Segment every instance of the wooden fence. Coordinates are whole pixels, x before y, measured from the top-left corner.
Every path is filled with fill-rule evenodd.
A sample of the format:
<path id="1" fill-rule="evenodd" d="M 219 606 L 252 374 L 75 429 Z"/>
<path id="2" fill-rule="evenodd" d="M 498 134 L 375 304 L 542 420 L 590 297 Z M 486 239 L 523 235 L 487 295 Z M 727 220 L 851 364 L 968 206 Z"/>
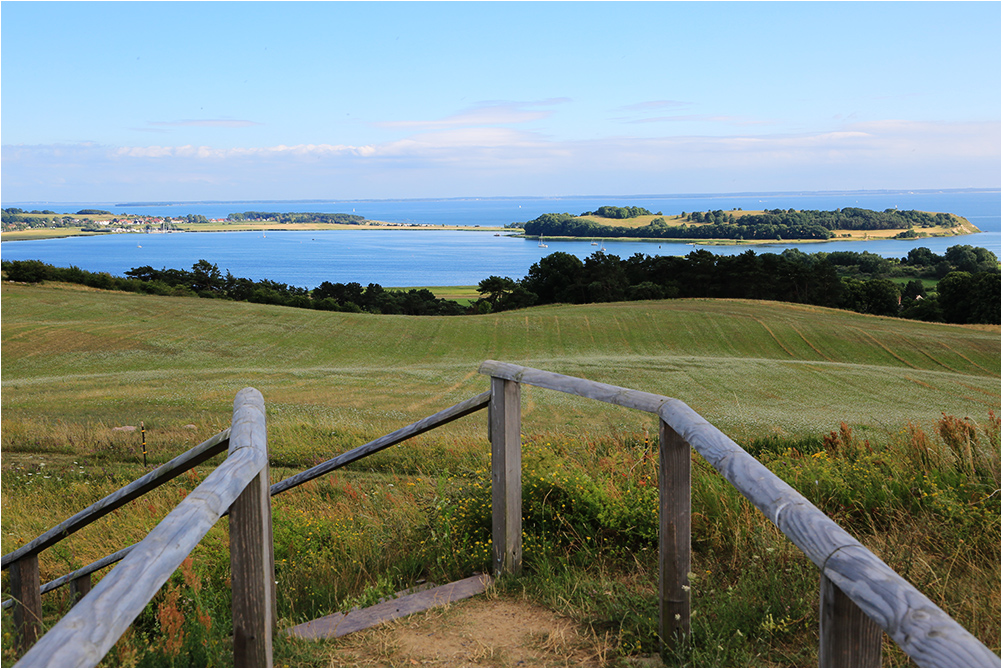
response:
<path id="1" fill-rule="evenodd" d="M 492 458 L 492 536 L 495 574 L 521 573 L 521 384 L 527 384 L 652 413 L 659 417 L 659 629 L 663 645 L 676 645 L 690 634 L 690 474 L 691 448 L 707 460 L 820 568 L 820 667 L 879 667 L 882 629 L 921 667 L 1000 667 L 1000 658 L 797 492 L 679 400 L 506 363 L 485 360 L 479 371 L 491 377 L 490 390 L 268 487 L 263 400 L 258 392 L 247 388 L 236 397 L 233 426 L 109 496 L 3 558 L 3 569 L 11 569 L 11 587 L 20 646 L 29 647 L 37 635 L 41 617 L 40 594 L 66 584 L 86 596 L 19 661 L 18 666 L 95 665 L 218 518 L 231 512 L 231 563 L 233 588 L 235 665 L 271 666 L 271 638 L 275 615 L 274 572 L 269 497 L 372 454 L 484 408 L 489 410 L 488 429 Z M 114 509 L 228 448 L 228 459 L 142 541 L 40 587 L 37 553 Z M 122 561 L 91 591 L 90 573 Z"/>
<path id="2" fill-rule="evenodd" d="M 30 646 L 39 632 L 41 620 L 38 552 L 114 509 L 228 447 L 228 457 L 110 571 L 98 585 L 88 591 L 76 605 L 21 657 L 15 667 L 91 667 L 97 664 L 222 514 L 230 511 L 231 573 L 235 664 L 246 668 L 271 666 L 275 595 L 264 403 L 260 392 L 248 387 L 235 396 L 232 427 L 87 509 L 3 558 L 3 567 L 10 569 L 16 624 L 21 648 Z"/>
<path id="3" fill-rule="evenodd" d="M 659 498 L 659 628 L 663 645 L 673 645 L 689 635 L 690 625 L 690 448 L 702 456 L 789 538 L 820 570 L 820 667 L 880 667 L 882 629 L 921 667 L 1000 667 L 1000 658 L 817 508 L 685 404 L 676 399 L 495 361 L 484 361 L 479 372 L 491 376 L 491 433 L 493 473 L 493 541 L 497 571 L 519 572 L 521 555 L 520 385 L 527 384 L 652 413 L 660 418 Z"/>

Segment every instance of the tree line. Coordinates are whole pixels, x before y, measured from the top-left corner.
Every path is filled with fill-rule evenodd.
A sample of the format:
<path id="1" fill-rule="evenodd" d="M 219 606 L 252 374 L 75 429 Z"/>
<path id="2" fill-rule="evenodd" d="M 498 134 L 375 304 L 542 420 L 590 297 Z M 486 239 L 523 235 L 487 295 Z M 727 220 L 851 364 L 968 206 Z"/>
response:
<path id="1" fill-rule="evenodd" d="M 904 259 L 886 259 L 870 252 L 820 252 L 808 254 L 796 249 L 758 255 L 751 250 L 735 256 L 717 256 L 705 250 L 696 250 L 684 257 L 635 254 L 626 260 L 600 251 L 583 260 L 563 252 L 552 253 L 533 265 L 522 280 L 493 276 L 482 281 L 477 288 L 484 297 L 472 305 L 473 311 L 499 311 L 552 303 L 586 303 L 694 297 L 770 300 L 823 306 L 871 314 L 954 323 L 1000 323 L 1000 265 L 992 251 L 967 245 L 951 246 L 942 257 L 923 247 L 911 250 Z M 926 288 L 936 279 L 936 291 Z"/>
<path id="2" fill-rule="evenodd" d="M 682 257 L 635 254 L 625 259 L 599 251 L 584 259 L 558 251 L 533 264 L 523 279 L 491 276 L 477 284 L 481 297 L 466 308 L 454 301 L 436 298 L 428 289 L 388 290 L 377 284 L 323 282 L 312 290 L 263 279 L 256 281 L 221 273 L 216 265 L 201 259 L 189 271 L 145 266 L 128 270 L 125 277 L 89 272 L 76 267 L 58 268 L 37 260 L 1 262 L 9 280 L 23 282 L 60 281 L 83 284 L 97 288 L 163 295 L 206 297 L 333 311 L 384 314 L 431 315 L 481 314 L 555 303 L 588 303 L 699 297 L 768 300 L 817 305 L 871 314 L 950 323 L 1000 323 L 1001 266 L 993 253 L 983 248 L 955 244 L 941 256 L 924 247 L 912 249 L 904 259 L 888 259 L 869 252 L 838 251 L 807 254 L 794 248 L 778 254 L 749 251 L 733 256 L 717 256 L 702 248 Z"/>
<path id="3" fill-rule="evenodd" d="M 2 267 L 10 281 L 33 283 L 56 281 L 81 284 L 96 288 L 156 295 L 210 298 L 331 311 L 384 314 L 427 315 L 445 316 L 462 314 L 466 311 L 458 302 L 436 298 L 428 289 L 389 290 L 372 282 L 366 287 L 354 282 L 347 284 L 324 282 L 312 290 L 264 279 L 258 281 L 221 273 L 217 265 L 203 259 L 195 263 L 190 271 L 178 269 L 155 269 L 150 266 L 133 268 L 125 272 L 126 277 L 116 277 L 104 272 L 90 272 L 75 266 L 60 268 L 36 260 L 2 261 Z"/>
<path id="4" fill-rule="evenodd" d="M 342 213 L 326 213 L 296 212 L 286 213 L 249 211 L 241 213 L 230 213 L 227 217 L 227 221 L 234 222 L 257 221 L 267 221 L 285 224 L 292 223 L 317 223 L 338 224 L 359 225 L 365 222 L 365 218 L 359 215 Z"/>
<path id="5" fill-rule="evenodd" d="M 936 226 L 952 226 L 957 224 L 951 214 L 891 209 L 880 212 L 858 208 L 844 208 L 831 211 L 805 210 L 767 210 L 761 214 L 744 214 L 737 216 L 734 211 L 713 210 L 706 212 L 681 213 L 683 224 L 670 226 L 660 216 L 644 226 L 635 227 L 613 226 L 581 218 L 590 215 L 606 216 L 601 212 L 642 210 L 636 216 L 652 213 L 640 208 L 622 208 L 602 207 L 595 212 L 587 212 L 578 217 L 567 213 L 546 213 L 522 225 L 526 235 L 554 237 L 611 237 L 673 239 L 830 239 L 834 230 L 869 230 L 926 228 Z M 631 218 L 626 216 L 616 215 L 605 218 Z"/>

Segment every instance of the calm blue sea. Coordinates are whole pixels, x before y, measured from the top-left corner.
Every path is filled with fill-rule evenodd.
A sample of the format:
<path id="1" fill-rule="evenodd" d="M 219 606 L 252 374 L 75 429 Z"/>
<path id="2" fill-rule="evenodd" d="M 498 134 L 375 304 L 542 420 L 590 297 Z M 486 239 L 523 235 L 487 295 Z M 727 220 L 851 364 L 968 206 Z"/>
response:
<path id="1" fill-rule="evenodd" d="M 74 265 L 90 271 L 105 271 L 117 275 L 137 266 L 188 268 L 202 258 L 237 276 L 275 281 L 311 289 L 324 281 L 371 283 L 397 287 L 420 286 L 473 285 L 492 274 L 521 279 L 536 260 L 557 250 L 585 257 L 599 249 L 588 241 L 570 242 L 548 240 L 544 249 L 535 241 L 490 233 L 425 230 L 350 230 L 340 231 L 135 234 L 1 243 L 0 256 L 6 260 L 38 259 L 58 266 Z M 605 205 L 632 205 L 667 214 L 692 211 L 779 208 L 830 210 L 849 206 L 880 210 L 892 207 L 954 213 L 964 216 L 985 232 L 971 236 L 910 241 L 835 242 L 791 245 L 704 247 L 716 254 L 738 254 L 750 249 L 776 253 L 790 247 L 807 251 L 865 250 L 887 257 L 904 257 L 909 249 L 923 245 L 940 254 L 956 243 L 984 247 L 1001 256 L 1001 193 L 997 191 L 947 191 L 754 194 L 460 199 L 433 200 L 216 202 L 167 204 L 89 203 L 6 203 L 2 206 L 70 213 L 86 208 L 141 215 L 172 215 L 201 214 L 209 218 L 223 218 L 230 213 L 247 211 L 356 213 L 370 219 L 405 223 L 495 226 L 527 221 L 545 212 L 583 213 Z M 652 255 L 685 255 L 696 247 L 682 243 L 605 241 L 606 252 L 625 258 L 636 253 Z"/>

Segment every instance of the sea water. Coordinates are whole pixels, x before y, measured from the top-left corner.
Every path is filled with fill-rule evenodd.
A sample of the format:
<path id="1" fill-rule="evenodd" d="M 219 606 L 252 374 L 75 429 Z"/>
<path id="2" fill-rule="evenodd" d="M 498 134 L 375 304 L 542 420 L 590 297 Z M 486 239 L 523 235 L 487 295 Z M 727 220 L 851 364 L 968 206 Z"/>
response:
<path id="1" fill-rule="evenodd" d="M 668 215 L 712 209 L 833 209 L 851 206 L 877 210 L 892 208 L 950 212 L 963 216 L 985 232 L 959 237 L 904 240 L 837 241 L 816 243 L 711 246 L 668 241 L 588 240 L 567 241 L 547 239 L 543 248 L 539 241 L 488 232 L 422 229 L 133 234 L 7 242 L 0 245 L 0 256 L 5 260 L 37 259 L 56 266 L 76 266 L 86 270 L 122 276 L 129 269 L 142 266 L 187 269 L 203 258 L 238 277 L 270 280 L 311 289 L 324 281 L 373 283 L 391 287 L 473 285 L 492 275 L 522 278 L 541 257 L 560 250 L 584 258 L 601 249 L 624 259 L 632 255 L 684 255 L 701 248 L 716 254 L 733 255 L 752 249 L 758 253 L 778 253 L 791 247 L 806 251 L 868 251 L 886 257 L 900 258 L 916 247 L 926 247 L 939 254 L 955 244 L 985 247 L 1000 257 L 1000 191 L 737 194 L 714 196 L 622 196 L 373 201 L 325 201 L 150 204 L 100 203 L 10 203 L 23 209 L 50 209 L 64 214 L 90 208 L 149 216 L 201 214 L 209 218 L 224 218 L 230 213 L 247 211 L 356 213 L 369 219 L 431 226 L 442 225 L 495 226 L 527 221 L 546 212 L 584 213 L 604 205 L 639 206 Z"/>

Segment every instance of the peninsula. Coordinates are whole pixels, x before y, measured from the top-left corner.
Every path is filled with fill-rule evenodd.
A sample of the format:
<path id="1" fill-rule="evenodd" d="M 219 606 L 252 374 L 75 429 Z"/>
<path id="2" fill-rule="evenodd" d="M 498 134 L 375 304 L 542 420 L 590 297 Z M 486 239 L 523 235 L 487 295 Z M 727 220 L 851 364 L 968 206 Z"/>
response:
<path id="1" fill-rule="evenodd" d="M 844 208 L 831 211 L 781 209 L 746 211 L 740 209 L 682 213 L 673 217 L 651 212 L 643 208 L 606 206 L 580 215 L 549 213 L 527 222 L 511 225 L 522 228 L 527 236 L 587 238 L 627 238 L 668 239 L 709 243 L 720 242 L 822 241 L 833 239 L 912 239 L 928 237 L 963 235 L 980 232 L 972 223 L 955 214 L 922 212 L 914 210 L 887 209 L 881 212 L 858 208 Z"/>

